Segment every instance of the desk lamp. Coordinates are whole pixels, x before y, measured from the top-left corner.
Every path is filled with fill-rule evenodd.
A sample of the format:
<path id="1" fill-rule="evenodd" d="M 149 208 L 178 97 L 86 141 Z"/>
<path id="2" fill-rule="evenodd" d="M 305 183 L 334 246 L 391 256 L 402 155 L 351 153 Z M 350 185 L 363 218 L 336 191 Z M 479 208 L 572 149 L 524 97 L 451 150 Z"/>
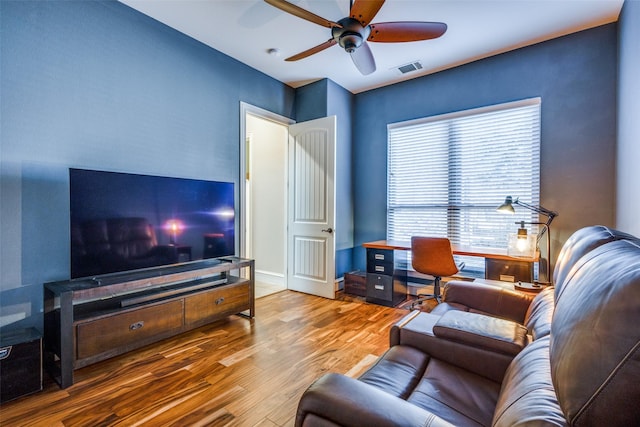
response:
<path id="1" fill-rule="evenodd" d="M 530 224 L 543 225 L 542 231 L 538 235 L 537 240 L 537 244 L 539 244 L 540 239 L 545 232 L 547 237 L 547 245 L 546 274 L 547 284 L 551 284 L 552 281 L 551 266 L 550 262 L 551 252 L 550 225 L 553 220 L 558 214 L 555 212 L 540 206 L 531 205 L 521 201 L 517 197 L 514 202 L 511 196 L 507 196 L 504 203 L 497 208 L 497 211 L 505 213 L 514 214 L 515 212 L 513 205 L 521 206 L 534 212 L 546 216 L 548 220 L 544 223 L 527 223 Z M 520 221 L 521 228 L 523 228 L 524 222 Z"/>

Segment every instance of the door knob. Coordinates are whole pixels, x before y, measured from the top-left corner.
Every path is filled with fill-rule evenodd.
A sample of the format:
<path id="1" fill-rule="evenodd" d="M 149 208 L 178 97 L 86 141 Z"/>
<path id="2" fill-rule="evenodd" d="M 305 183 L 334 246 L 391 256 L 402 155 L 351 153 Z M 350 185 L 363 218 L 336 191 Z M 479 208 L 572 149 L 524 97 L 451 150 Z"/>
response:
<path id="1" fill-rule="evenodd" d="M 320 231 L 325 232 L 326 232 L 330 234 L 332 234 L 334 230 L 330 227 L 327 229 L 323 229 Z"/>

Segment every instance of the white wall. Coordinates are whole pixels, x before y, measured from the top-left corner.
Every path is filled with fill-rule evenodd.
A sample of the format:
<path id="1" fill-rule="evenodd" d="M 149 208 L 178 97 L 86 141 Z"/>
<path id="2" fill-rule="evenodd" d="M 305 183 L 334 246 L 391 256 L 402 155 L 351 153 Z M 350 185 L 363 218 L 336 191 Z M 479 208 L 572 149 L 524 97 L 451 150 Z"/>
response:
<path id="1" fill-rule="evenodd" d="M 250 226 L 249 235 L 252 243 L 248 255 L 255 259 L 256 271 L 258 280 L 276 284 L 284 284 L 286 253 L 285 249 L 286 235 L 286 171 L 287 142 L 288 132 L 287 127 L 270 121 L 261 119 L 248 115 L 246 123 L 247 135 L 250 135 L 249 162 Z"/>
<path id="2" fill-rule="evenodd" d="M 618 129 L 617 170 L 617 189 L 616 228 L 640 237 L 640 221 L 639 217 L 640 207 L 640 169 L 638 165 L 640 161 L 640 122 L 637 117 L 640 107 L 640 79 L 637 74 L 640 66 L 640 2 L 628 1 L 624 5 L 619 24 Z"/>

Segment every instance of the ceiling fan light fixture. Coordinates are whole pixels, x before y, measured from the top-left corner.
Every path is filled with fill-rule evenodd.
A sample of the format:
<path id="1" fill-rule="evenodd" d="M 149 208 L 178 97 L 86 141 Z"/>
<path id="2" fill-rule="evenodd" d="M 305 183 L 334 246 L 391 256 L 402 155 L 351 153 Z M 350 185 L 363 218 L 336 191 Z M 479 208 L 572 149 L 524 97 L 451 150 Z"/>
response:
<path id="1" fill-rule="evenodd" d="M 360 22 L 352 18 L 343 18 L 337 22 L 342 26 L 332 28 L 332 36 L 345 51 L 352 54 L 356 49 L 360 47 L 370 34 L 370 27 L 363 27 Z"/>
<path id="2" fill-rule="evenodd" d="M 367 42 L 393 43 L 421 41 L 439 37 L 448 29 L 445 23 L 410 21 L 371 23 L 386 0 L 356 0 L 351 2 L 350 15 L 335 22 L 321 17 L 286 0 L 263 0 L 269 4 L 285 12 L 318 25 L 331 29 L 331 38 L 323 43 L 285 59 L 285 61 L 296 61 L 322 51 L 338 43 L 349 54 L 357 69 L 364 75 L 372 74 L 376 69 L 375 60 Z M 411 69 L 400 69 L 401 73 L 411 72 Z M 414 71 L 422 67 L 413 64 Z"/>
<path id="3" fill-rule="evenodd" d="M 339 45 L 344 48 L 346 52 L 350 53 L 354 52 L 357 48 L 361 46 L 363 42 L 363 38 L 360 34 L 356 33 L 347 32 L 342 34 L 339 39 Z"/>

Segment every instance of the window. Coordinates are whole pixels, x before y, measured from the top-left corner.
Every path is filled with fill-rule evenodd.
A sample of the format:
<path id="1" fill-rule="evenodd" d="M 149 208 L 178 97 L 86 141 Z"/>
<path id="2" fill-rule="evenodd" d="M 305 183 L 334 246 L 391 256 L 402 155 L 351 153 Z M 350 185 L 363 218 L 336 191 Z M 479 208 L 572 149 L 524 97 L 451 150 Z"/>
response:
<path id="1" fill-rule="evenodd" d="M 535 222 L 539 220 L 536 214 L 526 209 L 516 209 L 516 216 L 506 215 L 496 212 L 496 207 L 504 202 L 505 196 L 510 195 L 532 205 L 539 205 L 540 167 L 540 98 L 526 100 L 388 125 L 388 184 L 387 239 L 408 241 L 412 235 L 426 235 L 448 237 L 454 243 L 476 247 L 507 248 L 507 234 L 517 231 L 516 221 Z M 484 268 L 481 260 L 465 259 L 471 270 Z M 537 233 L 537 225 L 526 225 L 530 232 Z"/>

